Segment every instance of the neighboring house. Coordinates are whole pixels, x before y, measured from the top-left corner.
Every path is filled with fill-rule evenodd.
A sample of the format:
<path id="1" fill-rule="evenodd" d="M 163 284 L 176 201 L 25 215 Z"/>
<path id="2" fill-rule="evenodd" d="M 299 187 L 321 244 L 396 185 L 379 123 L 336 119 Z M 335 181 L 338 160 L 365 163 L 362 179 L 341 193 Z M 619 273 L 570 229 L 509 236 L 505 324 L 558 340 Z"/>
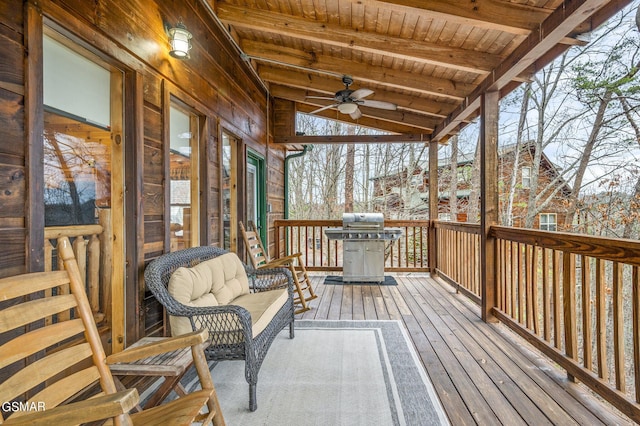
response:
<path id="1" fill-rule="evenodd" d="M 420 164 L 413 170 L 405 169 L 400 173 L 372 178 L 374 211 L 384 211 L 389 215 L 409 217 L 423 217 L 428 214 L 428 195 L 429 181 L 428 164 Z M 551 200 L 537 216 L 534 227 L 554 231 L 564 226 L 566 213 L 566 205 L 571 189 L 562 178 L 558 169 L 543 152 L 538 177 L 538 194 L 545 198 L 551 195 Z M 513 226 L 520 227 L 524 226 L 533 171 L 532 169 L 535 146 L 530 143 L 523 146 L 520 153 L 512 211 Z M 459 153 L 457 165 L 457 211 L 455 220 L 459 222 L 468 222 L 468 212 L 469 198 L 472 192 L 473 166 L 473 154 Z M 508 190 L 513 171 L 515 144 L 500 148 L 498 165 L 499 169 L 500 211 L 504 216 L 508 200 Z M 452 220 L 450 212 L 450 159 L 439 159 L 439 219 L 444 220 Z"/>

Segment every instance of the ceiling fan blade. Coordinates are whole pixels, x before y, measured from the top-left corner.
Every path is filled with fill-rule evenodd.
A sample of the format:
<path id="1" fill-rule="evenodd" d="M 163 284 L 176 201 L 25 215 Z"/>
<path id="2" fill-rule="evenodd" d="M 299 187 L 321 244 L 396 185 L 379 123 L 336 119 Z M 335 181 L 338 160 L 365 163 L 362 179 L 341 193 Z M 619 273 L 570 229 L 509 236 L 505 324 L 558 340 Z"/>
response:
<path id="1" fill-rule="evenodd" d="M 335 98 L 334 97 L 330 97 L 314 96 L 305 96 L 305 99 L 316 99 L 331 100 L 335 100 Z"/>
<path id="2" fill-rule="evenodd" d="M 363 116 L 362 115 L 362 114 L 359 108 L 352 112 L 354 113 L 349 114 L 352 119 L 356 120 Z"/>
<path id="3" fill-rule="evenodd" d="M 371 89 L 361 88 L 351 93 L 350 97 L 354 99 L 361 99 L 366 97 L 374 93 Z"/>
<path id="4" fill-rule="evenodd" d="M 308 114 L 314 114 L 328 109 L 336 107 L 339 104 L 331 104 L 318 109 L 311 112 Z"/>
<path id="5" fill-rule="evenodd" d="M 360 104 L 365 106 L 375 108 L 389 110 L 395 110 L 397 109 L 397 105 L 389 102 L 372 100 L 361 100 Z"/>

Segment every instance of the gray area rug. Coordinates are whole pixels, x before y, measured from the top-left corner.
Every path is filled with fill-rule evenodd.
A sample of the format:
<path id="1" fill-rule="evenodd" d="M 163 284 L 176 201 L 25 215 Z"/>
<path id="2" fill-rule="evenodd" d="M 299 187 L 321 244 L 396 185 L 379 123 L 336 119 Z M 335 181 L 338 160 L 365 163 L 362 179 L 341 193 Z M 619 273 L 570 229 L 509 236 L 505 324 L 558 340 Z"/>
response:
<path id="1" fill-rule="evenodd" d="M 292 340 L 288 338 L 288 329 L 279 334 L 272 345 L 260 371 L 257 392 L 258 410 L 252 413 L 248 409 L 248 386 L 244 377 L 244 363 L 240 361 L 227 361 L 214 364 L 212 374 L 226 423 L 230 426 L 349 425 L 444 425 L 449 424 L 443 409 L 401 322 L 397 321 L 332 321 L 296 320 L 296 337 Z M 187 390 L 199 387 L 197 379 L 192 374 L 182 380 Z"/>

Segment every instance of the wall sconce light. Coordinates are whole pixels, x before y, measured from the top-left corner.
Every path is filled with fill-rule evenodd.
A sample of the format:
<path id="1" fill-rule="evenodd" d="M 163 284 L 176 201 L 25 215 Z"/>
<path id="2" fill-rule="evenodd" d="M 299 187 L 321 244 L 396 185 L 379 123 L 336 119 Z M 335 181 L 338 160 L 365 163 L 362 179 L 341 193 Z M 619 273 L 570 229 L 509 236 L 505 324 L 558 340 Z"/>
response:
<path id="1" fill-rule="evenodd" d="M 169 52 L 171 56 L 180 59 L 190 59 L 189 51 L 192 47 L 191 42 L 192 35 L 186 28 L 181 20 L 175 27 L 169 29 L 168 32 L 170 39 L 171 50 Z"/>

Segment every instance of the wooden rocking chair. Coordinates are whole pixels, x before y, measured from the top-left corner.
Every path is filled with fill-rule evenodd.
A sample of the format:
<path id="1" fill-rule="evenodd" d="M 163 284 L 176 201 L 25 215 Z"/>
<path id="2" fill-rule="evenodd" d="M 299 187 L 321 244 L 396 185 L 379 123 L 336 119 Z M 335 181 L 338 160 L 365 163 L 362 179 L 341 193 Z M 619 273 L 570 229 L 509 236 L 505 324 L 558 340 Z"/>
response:
<path id="1" fill-rule="evenodd" d="M 291 272 L 294 282 L 294 290 L 297 295 L 294 299 L 294 303 L 300 307 L 294 312 L 297 314 L 307 311 L 311 308 L 306 303 L 318 297 L 313 290 L 312 285 L 301 257 L 301 253 L 297 253 L 287 256 L 275 259 L 270 259 L 264 246 L 254 225 L 250 223 L 247 231 L 241 221 L 239 224 L 247 252 L 252 266 L 256 269 L 283 267 L 288 268 Z"/>
<path id="2" fill-rule="evenodd" d="M 109 419 L 116 425 L 155 424 L 188 425 L 195 421 L 225 425 L 202 347 L 207 338 L 207 331 L 196 332 L 106 356 L 84 288 L 80 273 L 68 237 L 58 238 L 59 259 L 66 270 L 26 274 L 0 279 L 0 300 L 3 304 L 0 310 L 0 334 L 5 338 L 0 350 L 0 370 L 7 379 L 0 383 L 0 401 L 6 402 L 0 415 L 0 423 L 8 425 L 72 425 Z M 190 347 L 203 390 L 195 391 L 168 403 L 132 414 L 128 412 L 137 405 L 139 397 L 136 389 L 117 391 L 108 364 L 119 362 L 129 362 L 185 347 Z M 43 293 L 50 293 L 51 289 L 55 295 L 42 297 Z M 206 405 L 209 412 L 199 413 Z"/>

